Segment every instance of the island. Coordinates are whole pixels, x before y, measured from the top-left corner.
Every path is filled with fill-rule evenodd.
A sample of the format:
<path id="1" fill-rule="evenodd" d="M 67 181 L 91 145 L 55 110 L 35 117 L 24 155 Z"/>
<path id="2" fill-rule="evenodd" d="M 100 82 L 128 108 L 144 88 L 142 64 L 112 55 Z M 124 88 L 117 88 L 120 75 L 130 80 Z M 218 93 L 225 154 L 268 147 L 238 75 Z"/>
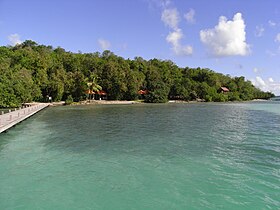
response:
<path id="1" fill-rule="evenodd" d="M 4 108 L 11 107 L 20 107 L 23 103 L 35 101 L 38 102 L 46 102 L 65 101 L 69 104 L 76 102 L 88 100 L 123 100 L 130 101 L 139 100 L 150 103 L 162 103 L 171 100 L 216 102 L 237 101 L 244 101 L 256 99 L 269 99 L 275 95 L 270 92 L 264 92 L 253 86 L 253 84 L 242 76 L 238 77 L 234 77 L 215 72 L 207 68 L 199 68 L 179 67 L 170 60 L 164 60 L 154 59 L 146 60 L 140 57 L 136 57 L 133 59 L 126 59 L 116 55 L 113 52 L 106 50 L 102 53 L 97 52 L 91 53 L 73 52 L 69 52 L 60 47 L 55 48 L 51 46 L 41 45 L 31 40 L 27 40 L 22 43 L 15 46 L 4 46 L 0 47 L 0 58 L 1 62 L 0 75 L 0 107 Z"/>

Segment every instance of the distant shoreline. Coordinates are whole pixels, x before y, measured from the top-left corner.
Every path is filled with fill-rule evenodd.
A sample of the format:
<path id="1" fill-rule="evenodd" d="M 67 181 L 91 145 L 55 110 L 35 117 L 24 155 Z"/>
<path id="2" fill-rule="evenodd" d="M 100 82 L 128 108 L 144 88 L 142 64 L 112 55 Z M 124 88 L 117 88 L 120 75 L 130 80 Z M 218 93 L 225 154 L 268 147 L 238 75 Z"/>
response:
<path id="1" fill-rule="evenodd" d="M 150 103 L 146 103 L 142 101 L 136 101 L 118 100 L 92 100 L 90 101 L 85 101 L 75 102 L 71 104 L 67 105 L 69 106 L 84 105 L 123 105 L 142 104 L 152 104 Z M 186 104 L 205 103 L 235 103 L 254 102 L 263 102 L 268 101 L 270 100 L 257 99 L 253 99 L 255 100 L 245 101 L 237 101 L 219 102 L 213 102 L 197 101 L 193 101 L 175 100 L 170 100 L 165 104 L 176 104 L 180 103 L 180 104 L 184 103 Z M 54 102 L 50 103 L 50 106 L 57 106 L 66 105 L 64 100 L 59 102 Z"/>
<path id="2" fill-rule="evenodd" d="M 87 101 L 74 102 L 71 104 L 66 104 L 65 101 L 53 102 L 49 103 L 49 106 L 61 106 L 68 105 L 66 106 L 86 105 L 123 105 L 142 104 L 154 104 L 152 103 L 147 103 L 143 101 L 137 101 L 117 100 L 90 100 L 92 101 L 85 100 Z M 217 102 L 208 102 L 197 100 L 199 101 L 194 101 L 174 100 L 170 100 L 164 104 L 192 104 L 211 103 L 237 103 L 256 102 L 261 102 L 272 101 L 274 100 L 254 99 L 253 100 L 245 101 L 237 101 Z M 42 102 L 33 102 L 29 103 L 25 103 L 22 105 L 27 105 L 32 106 L 40 104 L 42 104 Z M 1 110 L 11 110 L 15 108 L 13 108 L 1 108 Z M 159 103 L 154 103 L 157 104 L 161 104 Z"/>

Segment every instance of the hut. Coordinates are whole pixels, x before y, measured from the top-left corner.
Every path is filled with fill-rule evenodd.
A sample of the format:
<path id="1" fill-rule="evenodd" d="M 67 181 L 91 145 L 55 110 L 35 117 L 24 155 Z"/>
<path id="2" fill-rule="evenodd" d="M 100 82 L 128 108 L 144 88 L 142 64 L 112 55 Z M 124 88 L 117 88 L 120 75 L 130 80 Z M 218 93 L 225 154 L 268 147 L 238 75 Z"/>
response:
<path id="1" fill-rule="evenodd" d="M 138 93 L 139 96 L 140 94 L 139 99 L 144 99 L 144 96 L 148 94 L 148 90 L 139 90 Z"/>
<path id="2" fill-rule="evenodd" d="M 140 95 L 147 95 L 148 94 L 148 90 L 139 90 L 138 93 Z"/>
<path id="3" fill-rule="evenodd" d="M 107 92 L 103 90 L 100 90 L 96 92 L 97 99 L 100 100 L 107 100 Z"/>
<path id="4" fill-rule="evenodd" d="M 220 87 L 220 92 L 222 93 L 226 93 L 230 91 L 227 87 Z"/>
<path id="5" fill-rule="evenodd" d="M 88 95 L 89 102 L 91 99 L 94 99 L 95 92 L 89 89 L 84 92 Z"/>

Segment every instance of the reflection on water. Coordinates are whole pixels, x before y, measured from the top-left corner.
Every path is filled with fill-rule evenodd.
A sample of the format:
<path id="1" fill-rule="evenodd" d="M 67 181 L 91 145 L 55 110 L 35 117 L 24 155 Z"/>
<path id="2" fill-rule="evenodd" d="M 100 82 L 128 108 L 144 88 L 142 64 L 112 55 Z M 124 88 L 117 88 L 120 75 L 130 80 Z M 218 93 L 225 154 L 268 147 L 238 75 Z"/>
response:
<path id="1" fill-rule="evenodd" d="M 95 106 L 55 107 L 44 110 L 1 136 L 0 149 L 0 209 L 12 209 L 17 206 L 22 209 L 28 209 L 36 207 L 44 209 L 184 209 L 251 209 L 275 209 L 279 208 L 280 176 L 280 115 L 268 110 L 265 104 L 248 103 L 216 104 L 186 104 Z M 271 110 L 277 109 L 271 106 Z"/>

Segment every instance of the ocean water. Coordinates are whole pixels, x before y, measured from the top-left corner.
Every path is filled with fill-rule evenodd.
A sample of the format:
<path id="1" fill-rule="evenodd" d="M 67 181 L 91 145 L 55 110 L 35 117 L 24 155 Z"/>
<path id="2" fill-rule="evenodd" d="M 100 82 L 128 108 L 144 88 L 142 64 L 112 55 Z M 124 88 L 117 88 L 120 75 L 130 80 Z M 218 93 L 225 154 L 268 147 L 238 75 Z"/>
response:
<path id="1" fill-rule="evenodd" d="M 200 104 L 108 105 L 51 107 L 44 110 L 13 128 L 6 133 L 0 135 L 0 209 L 8 210 L 21 209 L 103 209 L 107 210 L 114 209 L 235 209 L 280 209 L 280 102 L 256 102 L 254 103 L 204 103 Z"/>

